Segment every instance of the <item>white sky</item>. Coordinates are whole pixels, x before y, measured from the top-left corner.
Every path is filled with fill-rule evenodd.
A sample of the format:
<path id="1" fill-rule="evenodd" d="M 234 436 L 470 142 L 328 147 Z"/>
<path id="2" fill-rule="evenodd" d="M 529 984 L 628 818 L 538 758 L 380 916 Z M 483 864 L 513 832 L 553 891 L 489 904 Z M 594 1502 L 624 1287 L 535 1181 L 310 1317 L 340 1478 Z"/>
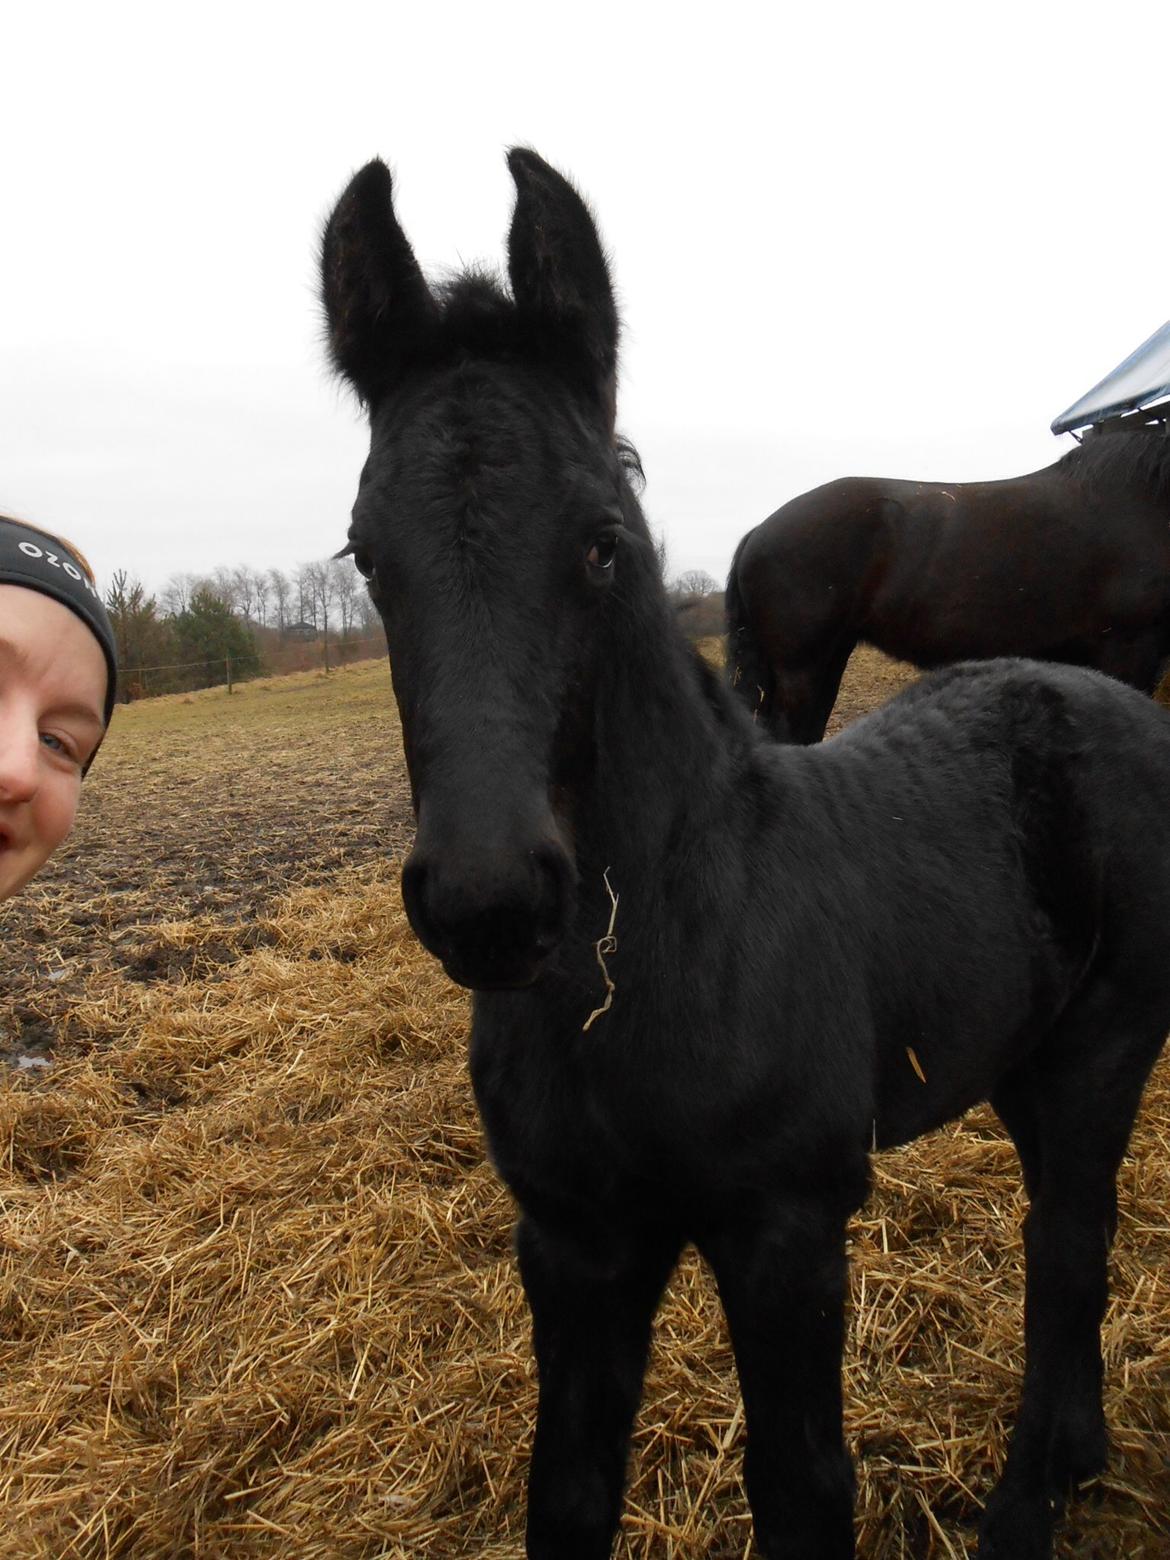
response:
<path id="1" fill-rule="evenodd" d="M 0 130 L 4 238 L 0 248 L 0 507 L 73 536 L 104 578 L 123 566 L 157 590 L 172 572 L 239 564 L 290 567 L 341 545 L 366 440 L 361 416 L 324 371 L 314 269 L 319 226 L 354 168 L 380 153 L 396 172 L 398 211 L 426 269 L 501 257 L 513 196 L 502 153 L 522 141 L 572 176 L 593 205 L 612 256 L 626 326 L 619 422 L 644 455 L 649 516 L 667 537 L 672 572 L 701 566 L 722 580 L 737 537 L 790 496 L 851 472 L 967 480 L 1014 475 L 1054 460 L 1071 441 L 1050 436 L 1048 422 L 1170 316 L 1170 215 L 1164 135 L 1170 5 L 1046 4 L 688 5 L 497 3 L 164 6 L 109 3 L 7 9 Z"/>

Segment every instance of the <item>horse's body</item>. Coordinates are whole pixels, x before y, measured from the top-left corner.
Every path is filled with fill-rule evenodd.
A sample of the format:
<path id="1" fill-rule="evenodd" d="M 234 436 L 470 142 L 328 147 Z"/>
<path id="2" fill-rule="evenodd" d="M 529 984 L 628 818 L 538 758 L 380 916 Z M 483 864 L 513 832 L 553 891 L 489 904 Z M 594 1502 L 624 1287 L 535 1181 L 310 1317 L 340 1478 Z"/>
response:
<path id="1" fill-rule="evenodd" d="M 949 485 L 853 477 L 834 481 L 791 500 L 744 537 L 733 560 L 727 592 L 729 649 L 737 689 L 765 727 L 778 738 L 812 743 L 822 737 L 851 651 L 860 640 L 926 669 L 968 658 L 1020 655 L 1098 668 L 1150 694 L 1170 653 L 1170 440 L 1164 427 L 1096 434 L 1052 466 L 1013 480 Z"/>
<path id="2" fill-rule="evenodd" d="M 492 1153 L 520 1208 L 518 1255 L 532 1312 L 541 1391 L 529 1491 L 528 1555 L 546 1560 L 602 1560 L 612 1546 L 653 1312 L 683 1244 L 694 1241 L 715 1269 L 735 1348 L 746 1411 L 748 1491 L 762 1553 L 810 1560 L 853 1555 L 852 1472 L 840 1424 L 846 1221 L 866 1196 L 869 1148 L 913 1138 L 989 1096 L 1018 1145 L 1029 1190 L 1026 1381 L 1006 1470 L 984 1518 L 983 1556 L 1038 1560 L 1050 1553 L 1054 1508 L 1105 1456 L 1099 1337 L 1118 1168 L 1145 1080 L 1170 1024 L 1170 719 L 1150 701 L 1094 673 L 1013 661 L 954 668 L 918 686 L 832 743 L 808 750 L 768 743 L 720 679 L 689 651 L 677 629 L 612 422 L 617 327 L 606 266 L 588 212 L 571 187 L 530 152 L 511 153 L 518 197 L 509 246 L 513 298 L 475 276 L 431 292 L 393 215 L 387 170 L 373 163 L 353 179 L 327 229 L 322 268 L 334 359 L 370 406 L 371 446 L 351 524 L 350 547 L 384 619 L 419 824 L 402 889 L 415 931 L 475 997 L 470 1066 Z"/>

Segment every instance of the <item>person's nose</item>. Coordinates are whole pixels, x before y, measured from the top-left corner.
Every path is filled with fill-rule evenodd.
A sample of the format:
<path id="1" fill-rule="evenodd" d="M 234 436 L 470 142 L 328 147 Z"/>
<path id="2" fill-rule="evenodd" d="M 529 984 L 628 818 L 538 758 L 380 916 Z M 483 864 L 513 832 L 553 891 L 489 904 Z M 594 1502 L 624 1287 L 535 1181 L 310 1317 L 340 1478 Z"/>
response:
<path id="1" fill-rule="evenodd" d="M 14 709 L 0 711 L 0 799 L 10 803 L 27 802 L 35 795 L 39 779 L 40 759 L 40 734 L 35 722 Z"/>

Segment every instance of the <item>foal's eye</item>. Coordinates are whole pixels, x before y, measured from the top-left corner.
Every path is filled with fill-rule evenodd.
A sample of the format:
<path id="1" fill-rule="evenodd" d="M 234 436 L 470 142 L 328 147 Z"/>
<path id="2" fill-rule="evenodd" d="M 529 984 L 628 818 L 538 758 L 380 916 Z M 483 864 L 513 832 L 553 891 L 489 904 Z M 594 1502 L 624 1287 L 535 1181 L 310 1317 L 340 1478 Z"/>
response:
<path id="1" fill-rule="evenodd" d="M 612 531 L 604 531 L 597 536 L 586 555 L 586 563 L 591 575 L 600 576 L 612 570 L 617 550 L 617 537 Z"/>

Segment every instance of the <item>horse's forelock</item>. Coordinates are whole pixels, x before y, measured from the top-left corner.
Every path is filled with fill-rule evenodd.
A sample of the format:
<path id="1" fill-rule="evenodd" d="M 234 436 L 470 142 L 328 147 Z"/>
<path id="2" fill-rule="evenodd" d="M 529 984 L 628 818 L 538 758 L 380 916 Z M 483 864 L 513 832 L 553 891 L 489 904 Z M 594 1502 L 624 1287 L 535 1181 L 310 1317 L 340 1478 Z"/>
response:
<path id="1" fill-rule="evenodd" d="M 550 370 L 595 398 L 599 393 L 605 419 L 612 428 L 614 384 L 597 387 L 593 362 L 573 334 L 546 322 L 525 317 L 500 277 L 489 268 L 470 268 L 444 280 L 432 288 L 438 308 L 426 355 L 437 365 L 468 358 L 502 362 L 532 362 Z M 631 447 L 632 458 L 621 456 L 630 481 L 636 483 L 642 467 Z M 622 441 L 616 441 L 621 452 Z"/>
<path id="2" fill-rule="evenodd" d="M 487 269 L 473 268 L 443 280 L 436 289 L 440 310 L 440 336 L 443 347 L 476 355 L 495 356 L 515 347 L 517 336 L 515 305 L 496 274 Z"/>

